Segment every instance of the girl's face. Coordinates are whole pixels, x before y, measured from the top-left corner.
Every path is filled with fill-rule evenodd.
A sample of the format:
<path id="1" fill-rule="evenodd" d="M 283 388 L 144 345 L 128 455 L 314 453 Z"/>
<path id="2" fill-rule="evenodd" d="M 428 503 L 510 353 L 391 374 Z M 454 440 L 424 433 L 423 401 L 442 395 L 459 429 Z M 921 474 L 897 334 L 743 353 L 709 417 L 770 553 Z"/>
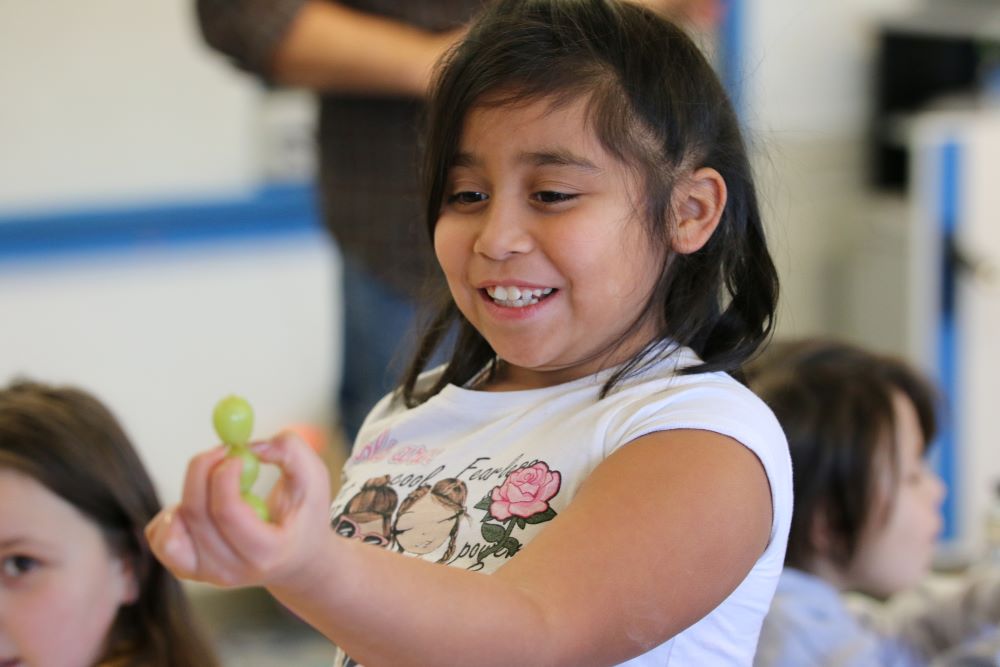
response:
<path id="1" fill-rule="evenodd" d="M 930 569 L 936 538 L 943 523 L 940 508 L 945 492 L 944 484 L 930 468 L 921 454 L 923 439 L 916 411 L 911 401 L 898 392 L 893 397 L 896 426 L 894 435 L 897 446 L 897 485 L 891 498 L 887 492 L 891 487 L 890 460 L 888 456 L 882 457 L 882 469 L 876 482 L 883 490 L 877 507 L 871 512 L 859 538 L 857 551 L 846 572 L 849 588 L 881 597 L 887 596 L 916 584 Z"/>
<path id="2" fill-rule="evenodd" d="M 136 584 L 129 567 L 111 552 L 99 528 L 71 505 L 28 476 L 10 469 L 0 468 L 0 664 L 4 667 L 91 667 L 100 659 L 105 639 L 120 606 L 135 599 Z"/>
<path id="3" fill-rule="evenodd" d="M 624 361 L 655 335 L 651 323 L 626 336 L 626 331 L 645 307 L 664 260 L 664 252 L 652 248 L 641 219 L 639 179 L 605 150 L 585 121 L 585 99 L 553 110 L 545 99 L 522 105 L 472 108 L 466 119 L 455 165 L 451 170 L 442 210 L 435 229 L 435 250 L 458 308 L 509 366 L 503 378 L 513 389 L 549 386 L 587 375 L 603 367 Z"/>

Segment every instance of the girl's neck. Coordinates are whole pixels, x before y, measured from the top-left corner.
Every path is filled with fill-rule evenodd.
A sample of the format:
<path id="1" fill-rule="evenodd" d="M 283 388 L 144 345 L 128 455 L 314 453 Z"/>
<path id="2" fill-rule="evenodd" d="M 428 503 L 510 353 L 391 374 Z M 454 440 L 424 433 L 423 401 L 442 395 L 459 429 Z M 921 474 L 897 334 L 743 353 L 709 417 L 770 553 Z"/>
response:
<path id="1" fill-rule="evenodd" d="M 567 366 L 543 368 L 527 368 L 512 364 L 501 358 L 496 359 L 494 371 L 472 387 L 480 391 L 502 392 L 528 390 L 552 387 L 597 374 L 603 371 L 617 367 L 627 362 L 646 349 L 657 338 L 656 329 L 650 320 L 638 326 L 638 330 L 626 335 L 627 339 L 594 353 L 588 358 L 579 360 Z"/>
<path id="2" fill-rule="evenodd" d="M 495 373 L 477 388 L 483 391 L 496 392 L 505 392 L 537 389 L 554 386 L 575 380 L 584 375 L 569 371 L 563 372 L 559 370 L 547 371 L 537 371 L 514 366 L 498 358 Z"/>
<path id="3" fill-rule="evenodd" d="M 609 358 L 603 363 L 595 363 L 584 366 L 580 365 L 564 368 L 538 370 L 515 366 L 501 359 L 497 359 L 495 372 L 473 388 L 483 391 L 496 392 L 506 392 L 538 389 L 556 386 L 594 375 L 614 368 L 626 362 L 629 358 Z"/>

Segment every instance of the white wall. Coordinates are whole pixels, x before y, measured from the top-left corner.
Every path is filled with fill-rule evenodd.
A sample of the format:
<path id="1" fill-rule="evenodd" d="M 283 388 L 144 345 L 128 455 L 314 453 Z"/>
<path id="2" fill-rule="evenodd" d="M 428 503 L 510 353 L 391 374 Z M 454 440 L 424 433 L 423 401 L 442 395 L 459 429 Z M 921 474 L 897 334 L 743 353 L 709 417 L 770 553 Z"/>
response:
<path id="1" fill-rule="evenodd" d="M 191 3 L 184 0 L 97 0 L 89 3 L 66 0 L 34 0 L 30 2 L 0 1 L 0 212 L 193 196 L 245 190 L 258 182 L 257 129 L 260 88 L 248 78 L 235 76 L 223 60 L 210 56 L 195 28 Z"/>
<path id="2" fill-rule="evenodd" d="M 138 447 L 165 501 L 177 500 L 188 458 L 218 442 L 211 425 L 211 413 L 216 401 L 230 393 L 244 395 L 256 410 L 255 438 L 270 435 L 291 424 L 308 423 L 329 430 L 335 381 L 339 371 L 340 330 L 333 326 L 340 299 L 335 293 L 337 257 L 322 231 L 235 243 L 115 251 L 0 264 L 0 384 L 22 375 L 49 382 L 78 384 L 95 393 L 117 414 Z"/>
<path id="3" fill-rule="evenodd" d="M 247 395 L 258 413 L 258 435 L 298 421 L 330 428 L 339 363 L 337 255 L 320 231 L 266 239 L 159 246 L 154 243 L 121 249 L 15 260 L 0 255 L 0 384 L 23 374 L 41 380 L 79 384 L 97 393 L 120 417 L 138 445 L 166 501 L 176 498 L 189 455 L 216 442 L 209 421 L 214 402 L 230 391 Z M 28 212 L 42 216 L 50 212 L 146 209 L 160 204 L 239 201 L 273 172 L 266 151 L 275 138 L 267 131 L 310 123 L 309 105 L 287 96 L 265 98 L 260 87 L 203 46 L 187 0 L 30 1 L 0 3 L 0 223 Z M 283 169 L 301 177 L 307 170 L 299 156 Z"/>
<path id="4" fill-rule="evenodd" d="M 833 333 L 867 341 L 873 336 L 879 344 L 893 334 L 854 327 L 850 315 L 852 256 L 883 226 L 885 205 L 873 210 L 865 180 L 865 140 L 871 95 L 870 69 L 874 58 L 874 39 L 879 22 L 916 6 L 918 0 L 850 0 L 842 2 L 802 2 L 798 0 L 745 0 L 745 51 L 742 64 L 746 102 L 744 108 L 773 249 L 783 283 L 778 332 L 787 336 Z M 899 295 L 888 289 L 868 294 L 888 308 Z"/>
<path id="5" fill-rule="evenodd" d="M 903 14 L 919 5 L 919 0 L 850 0 L 806 3 L 795 0 L 745 0 L 748 32 L 745 68 L 752 93 L 751 121 L 758 120 L 758 129 L 783 137 L 805 139 L 828 136 L 855 136 L 866 120 L 867 102 L 870 98 L 869 71 L 878 22 Z"/>

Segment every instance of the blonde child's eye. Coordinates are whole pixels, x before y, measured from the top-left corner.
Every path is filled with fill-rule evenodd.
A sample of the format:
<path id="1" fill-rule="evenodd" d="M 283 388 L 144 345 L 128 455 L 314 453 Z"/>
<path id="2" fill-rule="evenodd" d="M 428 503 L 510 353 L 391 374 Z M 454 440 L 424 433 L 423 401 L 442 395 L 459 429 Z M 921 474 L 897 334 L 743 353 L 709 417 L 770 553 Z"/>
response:
<path id="1" fill-rule="evenodd" d="M 9 578 L 18 578 L 26 574 L 35 569 L 38 565 L 38 561 L 28 556 L 20 555 L 14 555 L 3 558 L 0 562 L 0 566 L 3 576 Z"/>
<path id="2" fill-rule="evenodd" d="M 545 204 L 555 204 L 569 201 L 576 198 L 576 194 L 565 193 L 554 191 L 542 191 L 535 193 L 534 198 L 538 201 Z"/>
<path id="3" fill-rule="evenodd" d="M 451 194 L 447 200 L 449 204 L 466 204 L 464 205 L 479 203 L 488 199 L 488 195 L 484 193 L 475 191 L 462 191 Z"/>

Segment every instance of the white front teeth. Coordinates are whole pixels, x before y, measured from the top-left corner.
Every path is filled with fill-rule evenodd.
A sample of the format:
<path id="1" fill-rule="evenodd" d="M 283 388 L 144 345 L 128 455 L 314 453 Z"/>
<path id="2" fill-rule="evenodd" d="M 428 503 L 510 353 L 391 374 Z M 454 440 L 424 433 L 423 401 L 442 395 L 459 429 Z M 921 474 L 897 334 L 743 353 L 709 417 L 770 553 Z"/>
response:
<path id="1" fill-rule="evenodd" d="M 544 288 L 524 289 L 513 286 L 508 287 L 500 286 L 492 286 L 486 288 L 486 292 L 497 304 L 509 307 L 522 307 L 538 303 L 541 298 L 551 293 L 554 288 Z"/>

